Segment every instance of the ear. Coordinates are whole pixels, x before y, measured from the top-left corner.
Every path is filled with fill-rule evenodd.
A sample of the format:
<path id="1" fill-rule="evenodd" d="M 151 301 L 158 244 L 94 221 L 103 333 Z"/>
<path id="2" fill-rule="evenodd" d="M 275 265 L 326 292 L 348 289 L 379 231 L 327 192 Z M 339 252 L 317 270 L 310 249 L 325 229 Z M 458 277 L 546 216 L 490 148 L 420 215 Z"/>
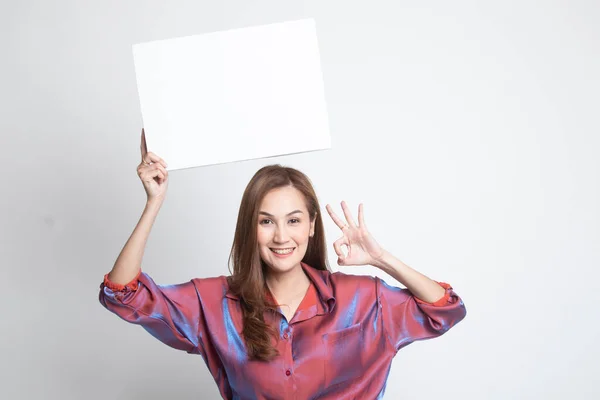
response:
<path id="1" fill-rule="evenodd" d="M 315 218 L 310 224 L 310 234 L 311 236 L 314 235 L 314 226 L 315 228 L 316 216 Z"/>

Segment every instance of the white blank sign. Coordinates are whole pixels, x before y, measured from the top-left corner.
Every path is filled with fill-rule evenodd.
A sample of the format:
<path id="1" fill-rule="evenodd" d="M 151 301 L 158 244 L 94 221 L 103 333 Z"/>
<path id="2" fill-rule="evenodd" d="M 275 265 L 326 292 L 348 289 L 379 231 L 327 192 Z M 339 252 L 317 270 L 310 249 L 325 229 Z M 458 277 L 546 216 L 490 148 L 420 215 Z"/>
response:
<path id="1" fill-rule="evenodd" d="M 137 44 L 132 48 L 142 115 L 148 150 L 163 158 L 171 170 L 326 149 L 331 148 L 331 143 L 315 25 L 313 18 L 301 20 Z"/>

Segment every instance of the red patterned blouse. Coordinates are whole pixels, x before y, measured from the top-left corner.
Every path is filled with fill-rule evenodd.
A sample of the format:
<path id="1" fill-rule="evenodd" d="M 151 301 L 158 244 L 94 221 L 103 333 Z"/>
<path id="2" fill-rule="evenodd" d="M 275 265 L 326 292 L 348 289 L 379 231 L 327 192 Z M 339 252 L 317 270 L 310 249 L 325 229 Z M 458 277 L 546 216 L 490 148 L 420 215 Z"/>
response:
<path id="1" fill-rule="evenodd" d="M 446 289 L 445 295 L 434 303 L 427 303 L 413 296 L 408 290 L 395 287 L 376 277 L 318 270 L 302 262 L 302 268 L 310 279 L 311 285 L 292 319 L 288 322 L 282 313 L 276 316 L 265 312 L 265 321 L 278 328 L 280 338 L 273 342 L 281 355 L 269 362 L 248 360 L 242 335 L 242 314 L 238 298 L 229 291 L 225 276 L 198 278 L 177 285 L 158 285 L 145 273 L 140 272 L 128 285 L 119 285 L 109 281 L 107 273 L 100 287 L 99 300 L 104 307 L 130 323 L 138 324 L 160 341 L 174 348 L 202 356 L 224 399 L 298 399 L 340 400 L 345 399 L 382 399 L 392 360 L 399 349 L 415 341 L 439 337 L 466 316 L 466 309 L 461 299 L 446 282 L 437 282 Z"/>

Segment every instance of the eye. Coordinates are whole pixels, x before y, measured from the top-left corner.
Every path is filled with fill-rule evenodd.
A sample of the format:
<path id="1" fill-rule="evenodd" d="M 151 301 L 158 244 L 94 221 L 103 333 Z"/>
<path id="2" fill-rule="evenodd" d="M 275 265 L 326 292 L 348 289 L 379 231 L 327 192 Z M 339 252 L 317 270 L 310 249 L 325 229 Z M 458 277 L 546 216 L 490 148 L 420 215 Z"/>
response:
<path id="1" fill-rule="evenodd" d="M 268 221 L 272 221 L 269 219 L 262 219 L 264 220 L 260 221 L 260 224 L 264 224 L 264 222 Z M 300 221 L 299 219 L 295 218 L 289 220 L 292 221 L 298 221 L 295 223 L 299 223 Z"/>

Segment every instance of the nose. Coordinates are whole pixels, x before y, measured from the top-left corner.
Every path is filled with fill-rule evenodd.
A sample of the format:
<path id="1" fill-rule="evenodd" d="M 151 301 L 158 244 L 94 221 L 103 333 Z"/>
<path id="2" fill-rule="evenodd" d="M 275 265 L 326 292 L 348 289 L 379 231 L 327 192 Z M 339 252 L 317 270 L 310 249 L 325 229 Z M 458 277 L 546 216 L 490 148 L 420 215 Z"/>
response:
<path id="1" fill-rule="evenodd" d="M 277 243 L 286 243 L 289 236 L 286 231 L 285 228 L 281 227 L 278 227 L 275 232 L 275 236 L 274 238 Z"/>

